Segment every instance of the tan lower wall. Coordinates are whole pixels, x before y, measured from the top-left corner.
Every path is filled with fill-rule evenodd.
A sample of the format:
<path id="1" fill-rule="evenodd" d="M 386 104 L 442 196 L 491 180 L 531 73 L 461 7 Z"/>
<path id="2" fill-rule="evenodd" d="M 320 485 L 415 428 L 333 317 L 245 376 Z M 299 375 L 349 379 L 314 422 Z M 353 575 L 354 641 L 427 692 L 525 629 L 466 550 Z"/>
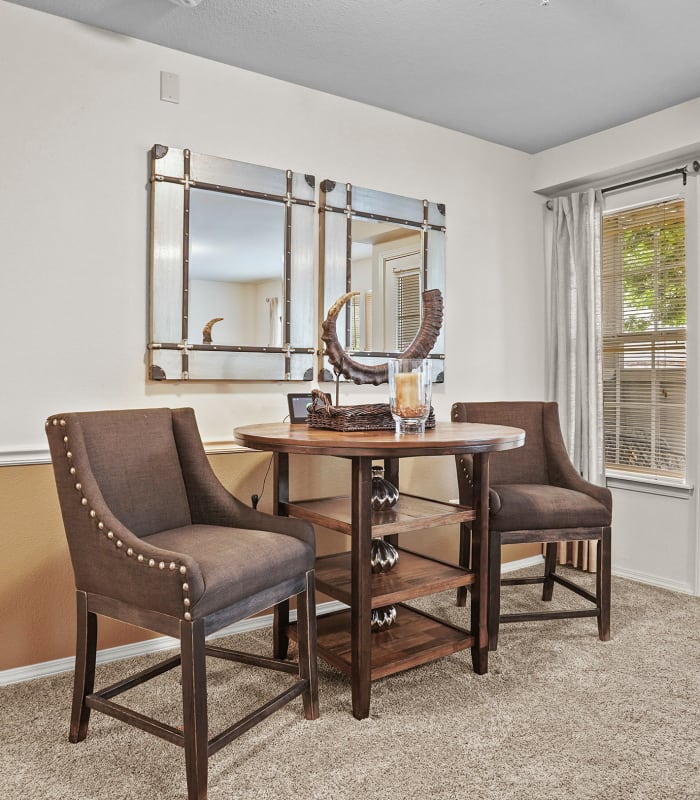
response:
<path id="1" fill-rule="evenodd" d="M 0 671 L 74 655 L 74 588 L 72 572 L 50 465 L 0 467 L 0 641 L 4 642 L 0 655 Z M 211 463 L 225 486 L 247 504 L 253 492 L 261 495 L 259 509 L 270 512 L 272 500 L 272 468 L 262 489 L 271 456 L 261 452 L 211 455 Z M 296 499 L 345 493 L 349 480 L 349 464 L 345 460 L 327 457 L 299 457 L 291 458 L 290 496 Z M 424 458 L 402 462 L 402 489 L 409 488 L 416 493 L 448 500 L 456 496 L 453 460 Z M 418 550 L 454 561 L 458 552 L 458 530 L 454 527 L 406 536 L 406 543 Z M 108 620 L 100 620 L 98 647 L 102 649 L 141 640 L 150 636 L 147 631 Z M 318 553 L 323 554 L 348 549 L 349 538 L 335 532 L 319 529 L 317 536 Z M 540 552 L 538 547 L 514 546 L 503 558 L 508 560 L 526 557 Z"/>
<path id="2" fill-rule="evenodd" d="M 23 666 L 74 655 L 75 615 L 73 576 L 50 464 L 34 466 L 4 467 L 0 469 L 0 606 L 3 611 L 0 621 L 0 638 L 4 644 L 0 657 L 0 670 Z M 99 627 L 98 648 L 112 647 L 146 638 L 150 635 L 144 630 L 103 619 Z"/>

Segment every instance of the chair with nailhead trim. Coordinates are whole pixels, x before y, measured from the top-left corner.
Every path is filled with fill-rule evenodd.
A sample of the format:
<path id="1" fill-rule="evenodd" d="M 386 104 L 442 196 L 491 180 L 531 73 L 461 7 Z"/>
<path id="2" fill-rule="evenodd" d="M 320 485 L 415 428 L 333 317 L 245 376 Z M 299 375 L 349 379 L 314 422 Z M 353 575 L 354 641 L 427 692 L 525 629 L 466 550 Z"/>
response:
<path id="1" fill-rule="evenodd" d="M 306 719 L 318 717 L 314 583 L 315 544 L 313 526 L 300 520 L 267 515 L 247 507 L 228 492 L 216 478 L 204 451 L 192 408 L 65 413 L 48 418 L 46 426 L 60 505 L 76 582 L 77 618 L 77 651 L 69 740 L 77 743 L 86 737 L 91 709 L 98 710 L 185 748 L 188 800 L 206 800 L 208 757 L 300 694 Z M 208 736 L 205 655 L 291 673 L 290 687 L 209 740 Z M 98 614 L 180 639 L 180 653 L 100 691 L 94 691 Z M 114 703 L 112 697 L 180 665 L 184 716 L 182 730 Z M 225 649 L 204 641 L 206 636 L 269 607 L 275 610 L 273 658 Z M 292 597 L 297 599 L 298 663 L 286 660 L 287 643 L 285 623 Z"/>
<path id="2" fill-rule="evenodd" d="M 612 499 L 609 489 L 585 481 L 569 459 L 561 432 L 557 402 L 507 401 L 503 402 L 459 402 L 452 405 L 451 416 L 452 421 L 498 424 L 525 429 L 525 446 L 512 451 L 491 454 L 488 461 L 490 492 L 489 500 L 488 609 L 489 649 L 497 650 L 499 624 L 576 617 L 596 617 L 600 641 L 610 639 L 611 537 Z M 551 611 L 524 611 L 500 614 L 500 589 L 502 585 L 518 585 L 543 583 L 542 601 L 551 601 L 555 582 L 588 600 L 594 607 Z M 598 541 L 595 594 L 556 573 L 558 542 L 593 540 Z M 509 543 L 542 543 L 546 544 L 544 576 L 501 579 L 501 545 Z M 470 455 L 458 455 L 456 461 L 460 502 L 471 504 L 473 464 Z M 463 525 L 460 549 L 468 548 L 468 528 Z"/>

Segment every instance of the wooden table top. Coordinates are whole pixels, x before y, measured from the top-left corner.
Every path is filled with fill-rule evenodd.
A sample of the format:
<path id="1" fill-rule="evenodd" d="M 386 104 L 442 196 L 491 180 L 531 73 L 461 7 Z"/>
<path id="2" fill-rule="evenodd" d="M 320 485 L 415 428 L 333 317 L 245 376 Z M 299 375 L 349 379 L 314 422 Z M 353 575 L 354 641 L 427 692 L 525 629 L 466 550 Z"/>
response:
<path id="1" fill-rule="evenodd" d="M 522 429 L 497 425 L 463 422 L 437 422 L 434 429 L 427 430 L 422 434 L 397 434 L 393 431 L 373 431 L 345 432 L 312 428 L 305 424 L 270 423 L 241 426 L 234 429 L 234 438 L 240 444 L 253 449 L 277 452 L 345 456 L 397 457 L 488 452 L 507 450 L 519 447 L 524 443 L 525 433 Z"/>

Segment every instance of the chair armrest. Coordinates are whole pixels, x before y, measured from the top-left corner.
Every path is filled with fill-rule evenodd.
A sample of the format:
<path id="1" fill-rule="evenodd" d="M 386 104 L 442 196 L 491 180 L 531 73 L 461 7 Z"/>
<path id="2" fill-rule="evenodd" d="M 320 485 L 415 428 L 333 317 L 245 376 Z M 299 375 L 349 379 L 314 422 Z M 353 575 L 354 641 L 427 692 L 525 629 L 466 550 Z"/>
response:
<path id="1" fill-rule="evenodd" d="M 193 522 L 242 528 L 253 530 L 262 530 L 292 536 L 315 548 L 315 533 L 312 525 L 304 520 L 268 514 L 249 507 L 229 492 L 215 477 L 212 470 L 212 476 L 217 483 L 207 485 L 207 492 L 197 500 L 197 512 L 193 509 Z"/>
<path id="2" fill-rule="evenodd" d="M 564 488 L 580 492 L 594 498 L 610 511 L 612 511 L 612 495 L 609 489 L 592 483 L 583 478 L 572 464 L 564 443 L 557 415 L 545 414 L 544 423 L 545 442 L 547 450 L 549 477 L 552 484 Z"/>
<path id="3" fill-rule="evenodd" d="M 271 515 L 249 508 L 223 486 L 214 472 L 204 450 L 192 408 L 173 409 L 172 414 L 174 433 L 179 454 L 193 523 L 218 525 L 256 530 L 264 530 L 292 536 L 315 547 L 315 536 L 313 526 L 305 521 Z"/>
<path id="4" fill-rule="evenodd" d="M 455 455 L 459 495 L 459 500 L 460 504 L 472 506 L 474 504 L 473 491 L 473 456 L 470 454 Z M 489 509 L 490 513 L 497 513 L 501 508 L 501 500 L 496 490 L 489 486 Z"/>
<path id="5" fill-rule="evenodd" d="M 474 482 L 473 463 L 473 456 L 470 454 L 455 455 L 459 500 L 460 504 L 469 505 L 473 504 L 473 486 Z"/>

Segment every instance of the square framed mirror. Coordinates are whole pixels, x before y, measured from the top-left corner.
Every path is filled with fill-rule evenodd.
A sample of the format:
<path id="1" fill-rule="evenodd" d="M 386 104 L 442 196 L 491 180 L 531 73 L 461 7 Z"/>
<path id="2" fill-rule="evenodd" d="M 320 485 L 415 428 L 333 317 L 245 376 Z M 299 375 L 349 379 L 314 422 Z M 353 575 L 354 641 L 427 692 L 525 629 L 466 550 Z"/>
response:
<path id="1" fill-rule="evenodd" d="M 343 295 L 353 293 L 337 316 L 336 328 L 339 344 L 353 361 L 360 365 L 377 365 L 399 356 L 409 347 L 419 333 L 424 316 L 424 292 L 436 289 L 445 297 L 445 206 L 433 202 L 391 194 L 325 179 L 321 184 L 319 205 L 321 238 L 322 318 Z M 444 333 L 441 329 L 429 356 L 433 382 L 444 382 Z M 319 381 L 335 380 L 337 376 L 326 355 L 321 355 L 319 365 Z"/>
<path id="2" fill-rule="evenodd" d="M 314 176 L 206 155 L 156 144 L 151 151 L 149 379 L 158 381 L 169 380 L 312 380 L 317 336 L 313 326 L 314 292 L 314 233 L 315 181 Z"/>

